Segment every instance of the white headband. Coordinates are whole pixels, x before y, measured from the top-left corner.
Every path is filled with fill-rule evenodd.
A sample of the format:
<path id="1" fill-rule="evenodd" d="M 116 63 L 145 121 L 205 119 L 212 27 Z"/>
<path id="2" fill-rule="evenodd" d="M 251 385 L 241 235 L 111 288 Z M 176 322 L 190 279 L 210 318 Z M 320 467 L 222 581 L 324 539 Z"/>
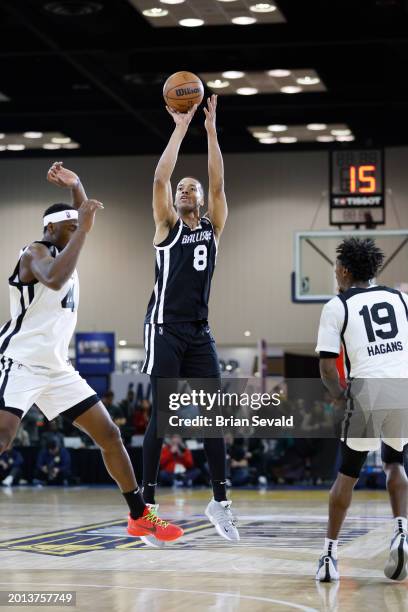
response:
<path id="1" fill-rule="evenodd" d="M 78 211 L 69 209 L 70 210 L 65 210 L 58 212 L 52 213 L 47 215 L 43 218 L 44 228 L 50 223 L 56 223 L 64 221 L 71 219 L 78 219 Z"/>

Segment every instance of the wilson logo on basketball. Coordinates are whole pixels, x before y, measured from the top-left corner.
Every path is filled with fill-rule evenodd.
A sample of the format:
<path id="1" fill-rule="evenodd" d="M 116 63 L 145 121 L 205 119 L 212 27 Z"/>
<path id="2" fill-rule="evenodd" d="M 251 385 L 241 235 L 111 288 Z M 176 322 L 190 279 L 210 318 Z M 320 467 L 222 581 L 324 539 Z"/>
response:
<path id="1" fill-rule="evenodd" d="M 182 96 L 187 95 L 196 94 L 200 93 L 200 88 L 198 87 L 194 88 L 180 88 L 175 90 L 175 92 L 177 96 Z"/>

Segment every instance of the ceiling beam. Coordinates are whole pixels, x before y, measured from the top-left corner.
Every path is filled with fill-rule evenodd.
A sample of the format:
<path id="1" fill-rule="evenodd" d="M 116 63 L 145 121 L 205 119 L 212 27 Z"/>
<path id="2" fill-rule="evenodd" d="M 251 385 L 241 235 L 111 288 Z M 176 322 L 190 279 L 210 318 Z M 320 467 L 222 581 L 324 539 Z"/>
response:
<path id="1" fill-rule="evenodd" d="M 331 47 L 335 52 L 340 47 L 363 47 L 380 44 L 408 46 L 408 37 L 380 37 L 344 40 L 325 39 L 319 40 L 315 39 L 303 40 L 277 40 L 270 37 L 264 41 L 250 42 L 245 42 L 245 48 L 255 50 L 284 48 L 293 49 Z M 56 45 L 48 50 L 8 51 L 0 51 L 0 58 L 41 57 L 68 55 L 73 58 L 77 56 L 92 55 L 103 55 L 107 53 L 105 49 L 94 47 L 71 49 L 68 53 Z M 162 53 L 185 54 L 186 43 L 178 44 L 160 44 L 160 39 L 154 41 L 154 46 L 126 47 L 114 49 L 116 54 L 134 54 L 157 55 L 162 57 Z M 209 43 L 207 39 L 203 40 L 197 39 L 197 45 L 189 43 L 189 51 L 200 53 L 211 50 L 220 51 L 242 52 L 244 44 L 227 42 L 225 38 L 217 41 L 212 37 L 213 42 Z M 46 36 L 45 44 L 53 44 L 47 35 L 40 33 L 36 27 L 34 33 L 41 36 Z M 2 0 L 5 5 L 7 0 Z M 262 60 L 262 56 L 257 59 Z M 27 23 L 23 23 L 27 27 Z"/>
<path id="2" fill-rule="evenodd" d="M 2 0 L 2 9 L 6 11 L 34 34 L 57 55 L 62 58 L 93 84 L 97 88 L 124 110 L 156 135 L 160 140 L 164 140 L 162 132 L 151 122 L 143 117 L 140 111 L 136 110 L 131 102 L 127 100 L 125 96 L 117 91 L 112 85 L 108 85 L 101 75 L 96 73 L 100 71 L 93 66 L 92 69 L 85 66 L 82 61 L 75 57 L 68 51 L 62 50 L 54 40 L 39 27 L 35 23 L 35 17 L 30 10 L 30 17 L 27 17 L 28 11 L 27 7 L 24 7 L 24 15 L 20 9 L 16 7 L 15 3 L 8 0 Z"/>

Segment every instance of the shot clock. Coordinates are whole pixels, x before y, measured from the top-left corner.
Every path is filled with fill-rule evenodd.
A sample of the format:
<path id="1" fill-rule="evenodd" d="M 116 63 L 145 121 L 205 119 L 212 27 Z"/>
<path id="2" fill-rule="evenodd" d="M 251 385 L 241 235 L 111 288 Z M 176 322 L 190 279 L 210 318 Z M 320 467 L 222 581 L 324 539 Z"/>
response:
<path id="1" fill-rule="evenodd" d="M 384 177 L 383 156 L 383 151 L 379 149 L 355 150 L 330 151 L 330 225 L 376 225 L 385 223 Z"/>

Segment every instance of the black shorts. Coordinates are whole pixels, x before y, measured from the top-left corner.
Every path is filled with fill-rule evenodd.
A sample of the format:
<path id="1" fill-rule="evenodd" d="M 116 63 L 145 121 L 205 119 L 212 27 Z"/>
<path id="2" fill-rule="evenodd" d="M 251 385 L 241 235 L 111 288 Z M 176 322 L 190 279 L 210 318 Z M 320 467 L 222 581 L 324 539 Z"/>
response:
<path id="1" fill-rule="evenodd" d="M 144 338 L 146 353 L 146 357 L 141 371 L 153 376 L 175 378 L 193 378 L 220 377 L 219 361 L 216 349 L 216 345 L 207 321 L 157 324 L 145 324 Z"/>

